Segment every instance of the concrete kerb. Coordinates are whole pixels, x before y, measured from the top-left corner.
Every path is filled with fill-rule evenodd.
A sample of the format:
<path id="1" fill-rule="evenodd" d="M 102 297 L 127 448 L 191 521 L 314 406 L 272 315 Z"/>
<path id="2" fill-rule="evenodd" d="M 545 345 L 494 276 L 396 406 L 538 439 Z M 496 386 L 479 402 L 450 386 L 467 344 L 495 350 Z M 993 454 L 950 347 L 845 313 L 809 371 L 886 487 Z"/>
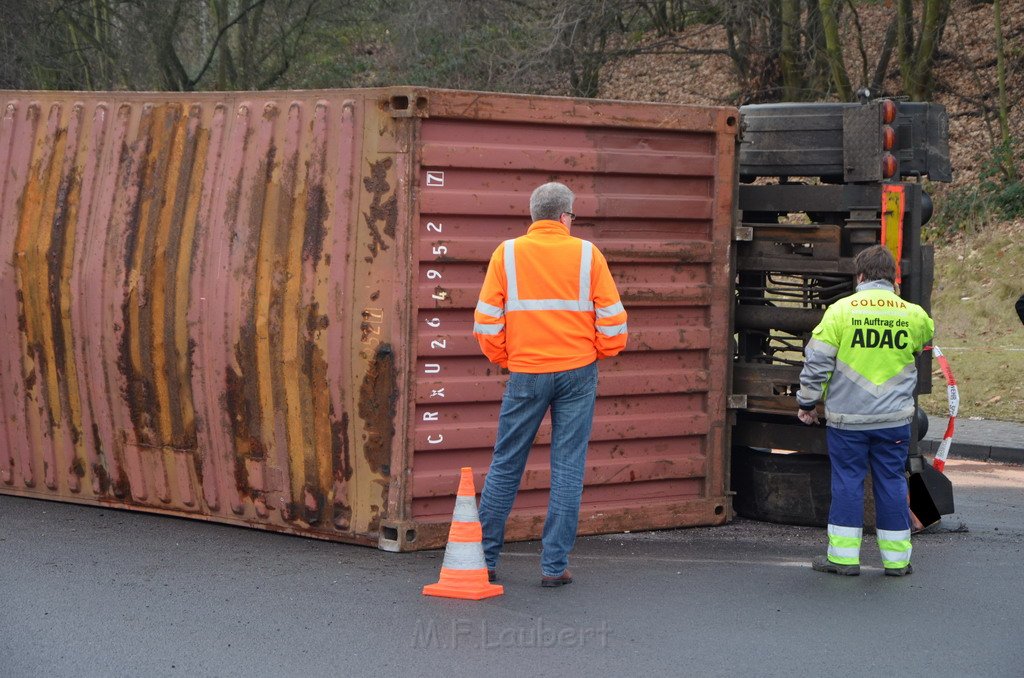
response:
<path id="1" fill-rule="evenodd" d="M 959 419 L 958 417 L 949 456 L 955 458 L 1008 463 L 1024 465 L 1024 424 L 991 420 Z M 947 425 L 947 418 L 938 416 L 929 416 L 929 432 L 920 444 L 922 452 L 930 455 L 935 454 Z"/>

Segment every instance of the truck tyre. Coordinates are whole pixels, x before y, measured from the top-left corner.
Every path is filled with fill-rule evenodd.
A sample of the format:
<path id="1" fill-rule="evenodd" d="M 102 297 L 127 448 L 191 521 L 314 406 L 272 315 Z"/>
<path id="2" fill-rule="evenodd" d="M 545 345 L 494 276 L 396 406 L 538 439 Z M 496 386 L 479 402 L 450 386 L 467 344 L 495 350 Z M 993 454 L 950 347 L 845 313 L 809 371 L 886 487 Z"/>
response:
<path id="1" fill-rule="evenodd" d="M 732 449 L 732 489 L 735 493 L 734 506 L 739 515 L 752 519 L 785 524 L 823 527 L 827 525 L 830 500 L 830 463 L 827 455 L 809 454 L 776 454 L 764 449 L 738 446 Z"/>

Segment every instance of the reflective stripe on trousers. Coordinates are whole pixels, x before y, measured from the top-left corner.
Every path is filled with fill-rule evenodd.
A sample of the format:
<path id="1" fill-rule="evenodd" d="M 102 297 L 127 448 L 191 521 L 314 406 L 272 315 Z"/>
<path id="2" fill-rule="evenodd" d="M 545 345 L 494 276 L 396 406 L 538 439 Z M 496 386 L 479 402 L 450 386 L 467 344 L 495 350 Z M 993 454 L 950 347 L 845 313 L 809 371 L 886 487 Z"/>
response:
<path id="1" fill-rule="evenodd" d="M 828 560 L 834 563 L 844 565 L 859 565 L 859 555 L 862 538 L 863 529 L 859 527 L 852 527 L 829 524 L 827 528 L 829 545 L 828 550 Z"/>
<path id="2" fill-rule="evenodd" d="M 910 530 L 879 530 L 877 532 L 877 540 L 884 568 L 903 568 L 909 564 L 912 551 Z"/>

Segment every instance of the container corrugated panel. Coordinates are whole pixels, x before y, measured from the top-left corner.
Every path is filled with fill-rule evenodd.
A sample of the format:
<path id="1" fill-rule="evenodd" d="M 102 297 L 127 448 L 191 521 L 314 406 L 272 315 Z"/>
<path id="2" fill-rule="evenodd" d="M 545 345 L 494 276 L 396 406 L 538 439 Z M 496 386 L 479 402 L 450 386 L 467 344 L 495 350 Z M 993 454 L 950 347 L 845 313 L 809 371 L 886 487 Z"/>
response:
<path id="1" fill-rule="evenodd" d="M 727 519 L 725 403 L 729 362 L 729 254 L 734 192 L 736 110 L 403 89 L 349 91 L 173 94 L 4 92 L 0 137 L 0 408 L 5 424 L 0 442 L 0 492 L 174 514 L 403 550 L 443 544 L 461 465 L 486 471 L 504 376 L 481 357 L 471 335 L 472 311 L 489 255 L 501 240 L 525 232 L 531 188 L 545 180 L 562 180 L 577 192 L 578 234 L 594 241 L 606 254 L 630 315 L 630 345 L 622 356 L 603 362 L 593 442 L 587 469 L 581 532 L 718 523 Z M 510 538 L 539 537 L 547 481 L 547 428 L 540 434 L 510 528 Z"/>

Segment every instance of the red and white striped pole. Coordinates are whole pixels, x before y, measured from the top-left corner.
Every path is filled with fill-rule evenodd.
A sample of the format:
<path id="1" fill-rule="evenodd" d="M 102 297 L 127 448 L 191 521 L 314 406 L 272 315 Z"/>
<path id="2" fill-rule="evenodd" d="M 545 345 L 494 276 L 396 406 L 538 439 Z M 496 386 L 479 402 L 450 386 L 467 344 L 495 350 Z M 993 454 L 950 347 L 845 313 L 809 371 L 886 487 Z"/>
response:
<path id="1" fill-rule="evenodd" d="M 955 422 L 959 406 L 959 395 L 957 383 L 947 359 L 938 346 L 933 345 L 924 349 L 931 350 L 947 382 L 947 388 L 949 412 L 949 418 L 946 430 L 934 456 L 933 467 L 943 473 L 955 429 Z"/>

